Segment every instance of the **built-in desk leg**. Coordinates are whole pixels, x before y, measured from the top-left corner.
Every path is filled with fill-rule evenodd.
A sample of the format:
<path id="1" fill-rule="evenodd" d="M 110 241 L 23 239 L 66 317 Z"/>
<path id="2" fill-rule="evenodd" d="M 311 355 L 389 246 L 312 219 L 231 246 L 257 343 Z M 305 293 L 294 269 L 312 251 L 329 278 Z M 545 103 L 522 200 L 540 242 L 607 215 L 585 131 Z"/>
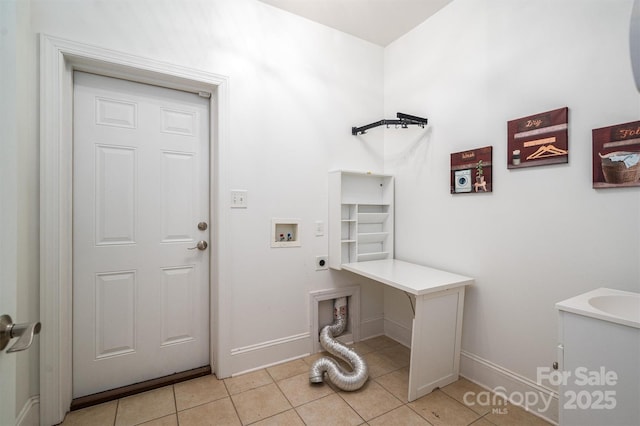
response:
<path id="1" fill-rule="evenodd" d="M 428 294 L 416 297 L 415 316 L 413 322 L 409 379 L 408 401 L 413 401 L 431 392 L 436 388 L 445 386 L 457 380 L 459 376 L 459 366 L 461 342 L 461 335 L 465 287 L 461 286 L 456 288 Z"/>

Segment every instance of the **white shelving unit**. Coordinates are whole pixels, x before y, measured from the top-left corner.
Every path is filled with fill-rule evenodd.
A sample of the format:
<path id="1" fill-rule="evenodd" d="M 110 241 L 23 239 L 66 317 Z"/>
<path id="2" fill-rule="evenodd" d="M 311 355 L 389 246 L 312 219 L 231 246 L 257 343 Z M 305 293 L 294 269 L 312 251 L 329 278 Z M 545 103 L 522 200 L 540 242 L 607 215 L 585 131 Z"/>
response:
<path id="1" fill-rule="evenodd" d="M 415 296 L 415 306 L 411 340 L 411 357 L 409 373 L 408 398 L 411 402 L 439 387 L 443 387 L 458 380 L 465 287 L 474 283 L 471 278 L 432 268 L 394 259 L 394 176 L 346 171 L 329 172 L 329 266 L 334 269 L 350 271 Z"/>
<path id="2" fill-rule="evenodd" d="M 342 264 L 375 260 L 392 259 L 394 243 L 393 235 L 394 187 L 394 176 L 387 175 L 346 171 L 335 171 L 329 173 L 329 233 L 330 247 L 329 264 L 331 268 L 340 270 Z"/>

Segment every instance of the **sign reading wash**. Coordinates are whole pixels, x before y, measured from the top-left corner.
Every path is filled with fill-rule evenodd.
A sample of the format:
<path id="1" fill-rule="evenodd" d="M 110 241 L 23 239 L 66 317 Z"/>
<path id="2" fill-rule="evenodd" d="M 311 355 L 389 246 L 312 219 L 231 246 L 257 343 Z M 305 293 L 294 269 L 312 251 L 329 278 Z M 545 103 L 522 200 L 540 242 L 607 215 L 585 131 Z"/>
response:
<path id="1" fill-rule="evenodd" d="M 450 192 L 453 194 L 466 193 L 492 192 L 493 181 L 492 180 L 492 146 L 489 146 L 468 151 L 452 153 L 451 158 Z"/>

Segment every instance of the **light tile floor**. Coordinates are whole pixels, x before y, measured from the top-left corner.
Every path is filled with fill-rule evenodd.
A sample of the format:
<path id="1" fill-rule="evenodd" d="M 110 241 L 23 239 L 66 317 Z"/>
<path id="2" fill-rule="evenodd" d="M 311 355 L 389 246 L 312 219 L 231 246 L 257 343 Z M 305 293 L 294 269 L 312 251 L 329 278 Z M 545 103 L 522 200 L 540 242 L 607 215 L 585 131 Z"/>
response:
<path id="1" fill-rule="evenodd" d="M 544 425 L 548 423 L 518 407 L 511 405 L 488 406 L 468 397 L 466 405 L 464 395 L 468 392 L 478 395 L 485 390 L 475 384 L 463 379 L 412 402 L 407 401 L 409 349 L 384 336 L 357 343 L 354 348 L 368 362 L 370 378 L 363 388 L 354 392 L 342 392 L 329 383 L 311 385 L 308 381 L 308 368 L 322 353 L 228 379 L 218 380 L 214 375 L 203 377 L 69 413 L 61 425 L 101 426 L 150 425 L 156 426 L 195 425 L 399 425 L 470 425 L 477 426 L 500 425 Z"/>

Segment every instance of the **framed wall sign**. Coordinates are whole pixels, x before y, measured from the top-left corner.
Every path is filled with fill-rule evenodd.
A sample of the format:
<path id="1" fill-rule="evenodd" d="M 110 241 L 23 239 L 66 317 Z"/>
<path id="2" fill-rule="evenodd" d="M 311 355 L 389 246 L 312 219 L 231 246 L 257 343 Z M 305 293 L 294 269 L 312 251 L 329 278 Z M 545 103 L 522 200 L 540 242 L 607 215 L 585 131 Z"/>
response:
<path id="1" fill-rule="evenodd" d="M 593 188 L 601 188 L 636 186 L 640 186 L 640 121 L 626 123 L 592 130 L 593 152 L 592 150 Z"/>
<path id="2" fill-rule="evenodd" d="M 568 107 L 558 109 L 513 120 L 508 122 L 508 134 L 507 167 L 511 169 L 568 162 Z"/>
<path id="3" fill-rule="evenodd" d="M 451 183 L 450 190 L 451 194 L 469 193 L 492 192 L 492 147 L 489 146 L 468 151 L 460 152 L 451 154 Z"/>

